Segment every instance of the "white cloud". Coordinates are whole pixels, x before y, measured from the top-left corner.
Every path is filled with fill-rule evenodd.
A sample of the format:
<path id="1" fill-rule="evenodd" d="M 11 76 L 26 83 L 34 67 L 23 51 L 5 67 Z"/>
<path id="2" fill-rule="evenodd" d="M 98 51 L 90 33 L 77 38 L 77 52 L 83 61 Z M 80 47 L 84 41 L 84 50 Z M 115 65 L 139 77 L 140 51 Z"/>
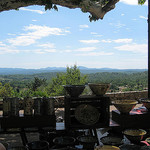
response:
<path id="1" fill-rule="evenodd" d="M 90 33 L 93 35 L 97 35 L 99 33 L 93 32 Z"/>
<path id="2" fill-rule="evenodd" d="M 133 39 L 129 39 L 128 38 L 124 39 L 122 39 L 112 40 L 116 43 L 130 43 L 134 40 Z"/>
<path id="3" fill-rule="evenodd" d="M 25 49 L 27 50 L 17 49 L 15 47 L 11 45 L 7 45 L 3 43 L 0 41 L 0 54 L 8 54 L 9 53 L 14 54 L 22 52 L 26 53 L 30 52 L 34 52 L 33 51 L 28 49 L 29 50 Z"/>
<path id="4" fill-rule="evenodd" d="M 41 36 L 54 35 L 64 35 L 65 32 L 69 32 L 69 31 L 58 28 L 53 28 L 46 26 L 32 25 L 32 24 L 28 26 L 25 26 L 24 29 L 25 31 L 32 30 L 35 32 L 31 32 L 27 34 L 30 35 L 34 35 L 32 36 L 36 35 L 39 36 L 41 33 L 42 35 Z"/>
<path id="5" fill-rule="evenodd" d="M 120 2 L 130 5 L 137 5 L 138 4 L 138 0 L 120 0 Z"/>
<path id="6" fill-rule="evenodd" d="M 98 40 L 78 40 L 82 43 L 89 44 L 93 44 L 101 42 Z"/>
<path id="7" fill-rule="evenodd" d="M 100 56 L 113 55 L 115 53 L 108 53 L 101 51 L 103 52 L 94 52 L 86 53 L 82 54 L 84 53 L 80 54 L 78 54 L 76 55 L 83 56 Z"/>
<path id="8" fill-rule="evenodd" d="M 43 51 L 50 53 L 55 53 L 56 51 L 56 49 L 47 49 Z"/>
<path id="9" fill-rule="evenodd" d="M 93 51 L 97 49 L 96 47 L 83 47 L 85 48 L 80 48 L 74 51 L 86 52 Z"/>
<path id="10" fill-rule="evenodd" d="M 131 20 L 135 21 L 138 19 L 135 18 Z"/>
<path id="11" fill-rule="evenodd" d="M 89 28 L 89 26 L 85 24 L 86 25 L 81 25 L 78 27 L 83 28 Z"/>
<path id="12" fill-rule="evenodd" d="M 69 53 L 73 51 L 71 50 L 67 49 L 69 50 L 64 50 L 63 52 Z"/>
<path id="13" fill-rule="evenodd" d="M 126 26 L 126 25 L 119 22 L 114 25 L 118 28 L 122 28 L 122 27 Z"/>
<path id="14" fill-rule="evenodd" d="M 17 34 L 8 33 L 9 36 L 15 36 Z"/>
<path id="15" fill-rule="evenodd" d="M 28 53 L 32 52 L 32 50 L 28 50 L 30 49 L 26 50 L 28 49 L 25 50 L 21 50 L 21 52 Z"/>
<path id="16" fill-rule="evenodd" d="M 19 53 L 19 50 L 15 49 L 12 47 L 8 46 L 4 44 L 0 44 L 0 54 L 4 54 L 9 53 L 14 54 L 15 53 Z"/>
<path id="17" fill-rule="evenodd" d="M 148 6 L 148 0 L 146 0 L 145 4 L 143 4 Z"/>
<path id="18" fill-rule="evenodd" d="M 135 53 L 147 53 L 148 49 L 148 45 L 146 44 L 139 44 L 133 43 L 135 44 L 129 44 L 131 45 L 128 44 L 116 47 L 113 47 L 116 49 L 120 51 L 127 51 Z"/>
<path id="19" fill-rule="evenodd" d="M 53 43 L 46 43 L 44 44 L 37 45 L 40 47 L 45 48 L 54 48 L 55 47 Z"/>
<path id="20" fill-rule="evenodd" d="M 102 35 L 95 35 L 95 37 L 100 37 L 104 35 Z"/>
<path id="21" fill-rule="evenodd" d="M 32 50 L 32 52 L 39 54 L 52 53 L 58 52 L 55 50 L 57 49 L 39 49 L 35 50 Z"/>
<path id="22" fill-rule="evenodd" d="M 120 0 L 120 2 L 130 5 L 138 5 L 138 0 Z M 147 3 L 149 1 L 145 1 L 147 2 L 144 4 L 145 5 L 149 4 Z"/>
<path id="23" fill-rule="evenodd" d="M 113 40 L 109 39 L 105 40 L 101 40 L 101 42 L 106 43 L 113 43 L 111 42 L 120 43 L 130 43 L 134 40 L 133 39 L 125 38 L 123 39 L 119 39 Z"/>
<path id="24" fill-rule="evenodd" d="M 0 41 L 0 46 L 6 46 L 6 44 L 4 44 L 4 43 Z"/>
<path id="25" fill-rule="evenodd" d="M 111 40 L 107 39 L 109 40 L 101 40 L 101 42 L 106 43 L 111 43 L 113 41 Z"/>
<path id="26" fill-rule="evenodd" d="M 35 43 L 36 41 L 37 40 L 42 38 L 45 37 L 52 35 L 64 35 L 70 31 L 68 31 L 63 29 L 57 28 L 53 28 L 46 26 L 32 25 L 28 25 L 30 26 L 25 26 L 24 29 L 25 31 L 29 31 L 29 32 L 21 34 L 15 38 L 11 38 L 6 40 L 11 44 L 15 46 L 27 46 Z"/>
<path id="27" fill-rule="evenodd" d="M 99 34 L 95 32 L 91 32 L 90 34 L 96 37 L 100 37 L 104 35 L 99 35 Z"/>
<path id="28" fill-rule="evenodd" d="M 32 44 L 35 43 L 35 39 L 33 39 L 29 36 L 19 36 L 19 37 L 8 39 L 8 42 L 13 45 L 18 46 L 27 46 Z"/>
<path id="29" fill-rule="evenodd" d="M 146 19 L 147 21 L 148 18 L 144 16 L 139 16 L 139 18 L 144 19 Z"/>
<path id="30" fill-rule="evenodd" d="M 109 23 L 109 25 L 113 26 L 119 29 L 125 26 L 126 26 L 126 25 L 119 22 L 115 22 L 117 23 Z"/>
<path id="31" fill-rule="evenodd" d="M 42 50 L 35 50 L 32 52 L 39 54 L 43 54 L 46 53 Z"/>
<path id="32" fill-rule="evenodd" d="M 33 12 L 40 14 L 45 14 L 46 12 L 45 11 L 37 10 L 30 9 L 26 8 L 23 7 L 23 8 L 18 9 L 20 10 Z"/>

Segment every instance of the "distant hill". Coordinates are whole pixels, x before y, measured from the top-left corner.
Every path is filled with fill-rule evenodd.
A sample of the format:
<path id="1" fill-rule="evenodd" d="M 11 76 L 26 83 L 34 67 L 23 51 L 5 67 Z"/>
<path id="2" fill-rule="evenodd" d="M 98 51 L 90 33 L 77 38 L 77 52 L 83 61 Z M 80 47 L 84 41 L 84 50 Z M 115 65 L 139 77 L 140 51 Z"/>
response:
<path id="1" fill-rule="evenodd" d="M 29 75 L 41 73 L 56 72 L 64 72 L 66 71 L 66 67 L 50 67 L 46 68 L 36 69 L 31 69 L 15 68 L 0 68 L 0 75 L 7 75 L 22 74 Z M 104 72 L 127 72 L 131 73 L 138 72 L 143 72 L 148 70 L 146 69 L 121 69 L 105 68 L 88 68 L 86 67 L 80 66 L 78 67 L 82 73 L 87 74 L 91 73 Z"/>
<path id="2" fill-rule="evenodd" d="M 136 72 L 134 73 L 139 72 L 143 72 L 148 70 L 146 69 L 121 69 L 107 68 L 88 68 L 80 66 L 79 67 L 80 71 L 83 73 L 87 73 L 87 74 L 91 73 L 104 72 L 126 72 L 133 73 Z"/>

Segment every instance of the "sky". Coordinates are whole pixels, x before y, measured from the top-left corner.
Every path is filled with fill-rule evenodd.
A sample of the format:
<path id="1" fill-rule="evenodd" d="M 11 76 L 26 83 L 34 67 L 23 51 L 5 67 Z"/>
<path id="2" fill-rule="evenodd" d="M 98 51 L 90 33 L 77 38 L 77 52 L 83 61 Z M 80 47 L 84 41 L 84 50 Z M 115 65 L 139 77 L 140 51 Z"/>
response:
<path id="1" fill-rule="evenodd" d="M 116 8 L 107 13 L 102 20 L 89 22 L 89 13 L 84 13 L 78 8 L 74 9 L 58 6 L 58 11 L 50 10 L 45 11 L 44 6 L 35 6 L 23 7 L 18 10 L 3 11 L 0 14 L 0 68 L 19 68 L 36 69 L 50 67 L 70 67 L 74 65 L 87 67 L 90 68 L 106 68 L 129 69 L 148 69 L 148 23 L 147 25 L 148 8 L 147 3 L 141 6 L 137 4 L 138 0 L 121 0 L 116 4 Z"/>

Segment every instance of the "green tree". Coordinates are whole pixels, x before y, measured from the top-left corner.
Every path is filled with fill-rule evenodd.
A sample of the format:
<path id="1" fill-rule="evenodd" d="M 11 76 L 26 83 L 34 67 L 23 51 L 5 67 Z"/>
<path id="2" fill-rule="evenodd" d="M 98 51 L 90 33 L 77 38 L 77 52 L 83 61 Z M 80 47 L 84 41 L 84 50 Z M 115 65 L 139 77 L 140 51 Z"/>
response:
<path id="1" fill-rule="evenodd" d="M 22 89 L 20 92 L 20 97 L 24 97 L 22 98 L 28 97 L 32 97 L 33 95 L 33 91 L 30 89 Z"/>
<path id="2" fill-rule="evenodd" d="M 138 4 L 143 5 L 146 1 L 147 0 L 138 0 Z"/>
<path id="3" fill-rule="evenodd" d="M 87 81 L 87 76 L 86 75 L 82 76 L 79 67 L 78 69 L 76 65 L 72 66 L 74 67 L 67 67 L 66 76 L 65 74 L 66 78 L 66 84 L 69 85 L 81 85 L 86 83 Z"/>
<path id="4" fill-rule="evenodd" d="M 81 75 L 81 73 L 79 69 L 75 64 L 73 67 L 67 67 L 66 72 L 67 73 L 58 73 L 56 77 L 52 78 L 52 81 L 47 88 L 47 93 L 52 96 L 64 95 L 65 93 L 64 87 L 61 85 L 79 85 L 87 83 L 87 76 L 85 75 Z"/>
<path id="5" fill-rule="evenodd" d="M 58 95 L 56 96 L 64 95 L 64 88 L 61 86 L 66 84 L 66 77 L 64 73 L 59 73 L 56 75 L 57 76 L 53 78 L 51 83 L 50 83 L 46 89 L 48 94 L 49 95 L 54 96 Z"/>
<path id="6" fill-rule="evenodd" d="M 7 83 L 3 86 L 1 82 L 0 85 L 0 96 L 3 98 L 9 97 L 13 97 L 14 95 L 14 91 L 12 87 L 11 87 L 9 83 Z"/>
<path id="7" fill-rule="evenodd" d="M 34 77 L 34 81 L 31 82 L 26 86 L 33 91 L 36 91 L 40 86 L 45 85 L 46 85 L 46 79 L 41 79 L 37 77 Z"/>

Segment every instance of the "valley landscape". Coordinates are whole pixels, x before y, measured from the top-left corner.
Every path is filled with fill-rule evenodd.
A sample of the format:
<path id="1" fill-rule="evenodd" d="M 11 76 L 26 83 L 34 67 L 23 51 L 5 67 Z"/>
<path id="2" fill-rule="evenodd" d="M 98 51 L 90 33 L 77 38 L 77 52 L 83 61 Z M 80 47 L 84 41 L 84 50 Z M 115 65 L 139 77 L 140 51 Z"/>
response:
<path id="1" fill-rule="evenodd" d="M 79 65 L 78 69 L 80 70 L 81 76 L 82 76 L 86 75 L 87 79 L 86 84 L 89 83 L 111 83 L 110 91 L 108 92 L 131 91 L 138 91 L 145 90 L 147 89 L 148 79 L 148 74 L 147 69 L 122 69 L 102 68 L 87 68 Z M 34 79 L 37 78 L 41 80 L 45 79 L 47 85 L 51 83 L 54 78 L 61 74 L 65 74 L 66 72 L 66 68 L 60 67 L 48 67 L 50 68 L 33 69 L 13 68 L 0 68 L 0 81 L 4 86 L 7 82 L 8 83 L 14 88 L 23 89 L 27 87 L 31 82 L 34 82 Z"/>

